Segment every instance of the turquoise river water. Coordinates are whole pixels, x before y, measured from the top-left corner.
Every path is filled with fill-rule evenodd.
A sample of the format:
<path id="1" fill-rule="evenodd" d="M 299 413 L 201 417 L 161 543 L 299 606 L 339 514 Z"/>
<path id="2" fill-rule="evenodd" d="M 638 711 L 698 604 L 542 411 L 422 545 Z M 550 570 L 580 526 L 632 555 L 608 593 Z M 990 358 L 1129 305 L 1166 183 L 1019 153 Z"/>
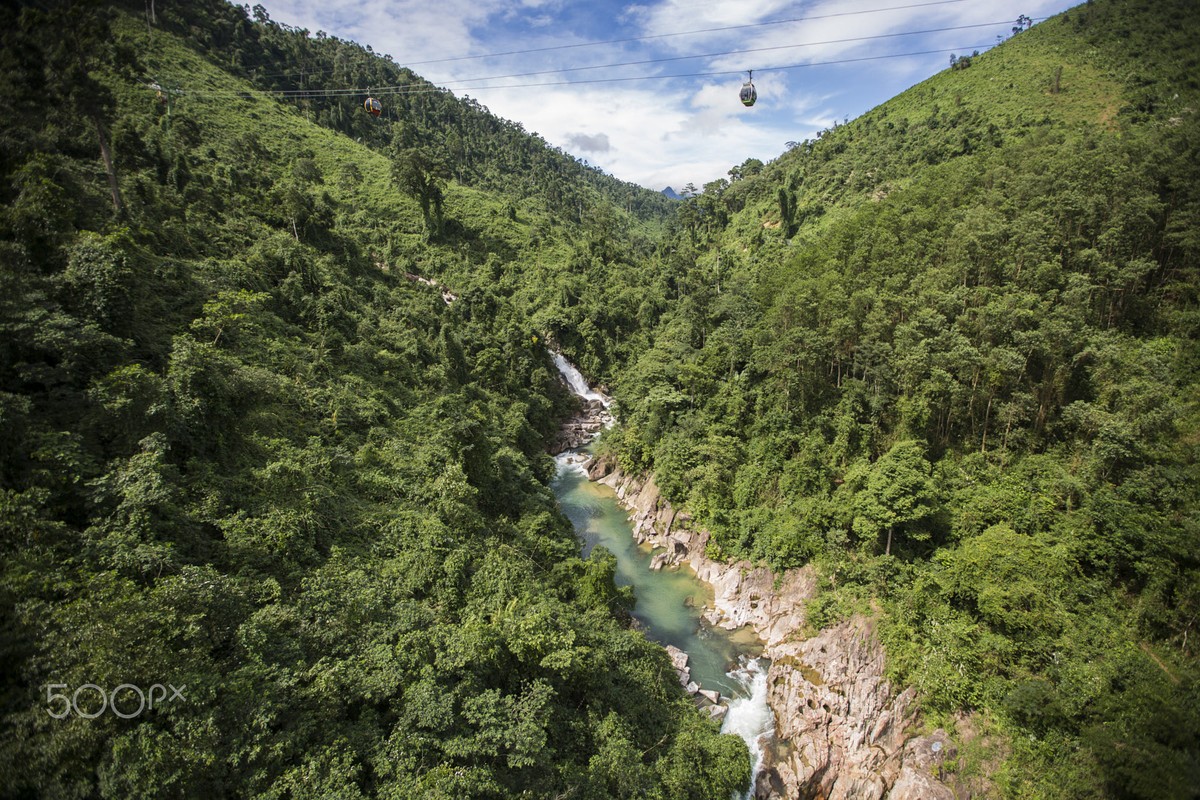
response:
<path id="1" fill-rule="evenodd" d="M 572 522 L 582 541 L 585 557 L 595 546 L 602 546 L 613 553 L 617 560 L 616 584 L 633 586 L 637 600 L 634 615 L 649 638 L 665 645 L 671 644 L 688 653 L 692 679 L 707 689 L 714 689 L 729 697 L 743 696 L 747 689 L 738 678 L 729 674 L 739 668 L 739 657 L 758 654 L 757 640 L 752 633 L 734 633 L 709 625 L 701 616 L 702 608 L 712 600 L 711 590 L 686 566 L 653 571 L 649 567 L 653 551 L 646 545 L 638 545 L 634 540 L 628 514 L 620 505 L 614 491 L 606 485 L 589 481 L 582 469 L 568 462 L 575 454 L 560 455 L 558 475 L 552 487 L 564 512 Z"/>
<path id="2" fill-rule="evenodd" d="M 691 679 L 705 689 L 720 691 L 728 708 L 721 731 L 739 736 L 747 742 L 753 761 L 753 775 L 757 778 L 765 743 L 773 736 L 774 716 L 767 702 L 766 662 L 759 657 L 761 645 L 754 634 L 748 630 L 732 632 L 710 625 L 700 614 L 712 600 L 711 589 L 687 566 L 651 571 L 652 548 L 635 543 L 630 518 L 609 486 L 589 481 L 580 463 L 581 455 L 573 450 L 557 456 L 558 469 L 552 488 L 565 515 L 571 520 L 580 538 L 584 556 L 599 545 L 613 553 L 617 561 L 616 584 L 634 587 L 636 602 L 633 614 L 648 637 L 664 645 L 673 645 L 688 654 Z M 597 400 L 607 405 L 607 398 L 588 387 L 580 373 L 557 353 L 554 361 L 570 388 L 584 400 Z M 753 797 L 753 785 L 744 797 Z"/>

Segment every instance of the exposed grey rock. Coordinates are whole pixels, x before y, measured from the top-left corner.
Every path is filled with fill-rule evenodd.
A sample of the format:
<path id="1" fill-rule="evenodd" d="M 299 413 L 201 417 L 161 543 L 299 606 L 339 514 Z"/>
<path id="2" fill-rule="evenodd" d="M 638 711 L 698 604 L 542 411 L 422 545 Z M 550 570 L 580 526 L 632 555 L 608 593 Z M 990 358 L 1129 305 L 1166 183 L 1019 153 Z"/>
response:
<path id="1" fill-rule="evenodd" d="M 615 468 L 615 464 L 609 459 L 604 458 L 595 459 L 588 465 L 587 472 L 589 479 L 595 481 L 606 476 Z"/>
<path id="2" fill-rule="evenodd" d="M 888 800 L 955 800 L 955 794 L 951 789 L 927 773 L 921 772 L 906 763 L 901 769 L 899 776 L 893 785 L 888 796 Z"/>
<path id="3" fill-rule="evenodd" d="M 946 760 L 957 758 L 957 747 L 943 729 L 937 729 L 930 735 L 917 737 L 907 741 L 904 746 L 904 758 L 905 764 L 929 774 L 939 774 Z"/>
<path id="4" fill-rule="evenodd" d="M 612 424 L 613 418 L 610 412 L 598 401 L 588 401 L 583 408 L 570 417 L 560 428 L 548 451 L 554 455 L 570 450 L 582 447 L 590 442 L 604 429 Z M 606 460 L 600 459 L 597 464 L 607 464 Z M 616 465 L 608 464 L 606 468 L 610 470 Z M 604 469 L 593 464 L 593 469 Z"/>
<path id="5" fill-rule="evenodd" d="M 689 655 L 684 651 L 672 645 L 667 645 L 665 649 L 671 659 L 673 667 L 677 670 L 683 670 L 688 667 Z"/>
<path id="6" fill-rule="evenodd" d="M 708 532 L 689 529 L 690 517 L 676 511 L 660 496 L 652 476 L 644 480 L 632 479 L 614 468 L 600 480 L 613 488 L 631 514 L 637 540 L 666 550 L 652 558 L 652 568 L 688 562 L 699 578 L 714 587 L 714 602 L 702 616 L 714 625 L 732 630 L 750 624 L 765 643 L 764 654 L 773 661 L 768 674 L 768 699 L 776 717 L 776 739 L 785 743 L 770 765 L 770 780 L 758 781 L 756 796 L 768 798 L 820 797 L 829 799 L 910 800 L 919 797 L 940 800 L 954 796 L 936 777 L 941 764 L 930 756 L 948 757 L 953 745 L 944 733 L 912 738 L 917 716 L 915 689 L 896 693 L 884 678 L 884 654 L 870 620 L 859 616 L 804 639 L 805 605 L 816 594 L 816 572 L 808 567 L 779 574 L 748 562 L 722 563 L 707 558 Z"/>

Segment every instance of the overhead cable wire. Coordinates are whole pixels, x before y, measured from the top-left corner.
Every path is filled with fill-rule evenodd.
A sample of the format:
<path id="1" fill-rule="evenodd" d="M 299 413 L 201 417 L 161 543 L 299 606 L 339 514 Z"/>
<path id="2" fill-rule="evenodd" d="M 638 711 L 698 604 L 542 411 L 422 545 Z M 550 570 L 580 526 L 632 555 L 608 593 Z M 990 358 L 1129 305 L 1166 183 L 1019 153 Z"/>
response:
<path id="1" fill-rule="evenodd" d="M 701 34 L 748 29 L 801 22 L 886 12 L 960 3 L 967 0 L 930 0 L 925 2 L 870 9 L 865 9 L 789 18 L 785 19 L 684 31 L 679 31 L 599 41 L 580 42 L 519 50 L 433 59 L 406 63 L 405 67 L 537 53 L 634 42 Z M 261 74 L 255 77 L 282 77 L 299 74 L 319 75 L 327 74 L 329 70 L 299 70 Z"/>
<path id="2" fill-rule="evenodd" d="M 912 31 L 906 31 L 858 37 L 701 54 L 669 57 L 577 67 L 570 67 L 536 71 L 458 79 L 442 82 L 432 82 L 443 88 L 486 81 L 499 80 L 630 66 L 638 66 L 704 58 L 712 58 L 835 44 L 840 44 L 971 29 L 1011 24 L 1008 20 Z M 253 93 L 284 97 L 302 97 L 352 95 L 361 94 L 368 90 L 377 94 L 401 93 L 412 87 L 406 84 L 365 88 L 257 90 Z M 210 97 L 231 96 L 246 94 L 238 91 L 212 92 L 203 92 L 180 90 L 182 94 Z M 762 67 L 764 71 L 778 67 Z"/>
<path id="3" fill-rule="evenodd" d="M 559 68 L 471 79 L 461 79 L 445 82 L 434 82 L 447 86 L 459 83 L 536 76 L 629 66 L 640 66 L 686 60 L 758 53 L 798 48 L 884 39 L 988 27 L 1011 23 L 1006 20 L 913 31 L 907 31 L 848 38 L 728 51 L 691 55 L 675 56 L 588 66 Z"/>
<path id="4" fill-rule="evenodd" d="M 699 34 L 740 30 L 792 23 L 900 10 L 908 10 L 918 8 L 964 2 L 964 0 L 932 0 L 927 2 L 873 9 L 867 9 L 806 16 L 760 22 L 657 34 L 653 34 L 600 41 L 575 43 L 475 55 L 457 56 L 413 62 L 409 62 L 408 66 L 414 66 L 519 55 L 634 42 Z"/>
<path id="5" fill-rule="evenodd" d="M 716 71 L 676 74 L 589 79 L 516 84 L 501 86 L 460 87 L 459 91 L 472 91 L 486 89 L 526 88 L 567 85 L 571 86 L 598 83 L 607 83 L 702 77 L 713 77 L 731 75 L 744 75 L 745 70 L 724 70 Z M 830 66 L 893 58 L 910 57 L 958 52 L 969 50 L 980 51 L 991 45 L 975 45 L 971 46 L 902 53 L 851 58 L 774 67 L 760 70 L 764 72 L 787 71 L 809 67 Z M 443 91 L 439 88 L 428 91 Z"/>
<path id="6" fill-rule="evenodd" d="M 523 83 L 498 86 L 474 86 L 458 87 L 458 91 L 474 91 L 492 89 L 530 88 L 553 86 L 567 86 L 704 77 L 714 77 L 745 74 L 741 69 L 657 75 L 648 75 Z M 762 72 L 788 71 L 810 67 L 831 66 L 879 60 L 971 51 L 982 51 L 990 48 L 993 44 L 981 44 L 949 48 L 839 59 L 766 68 Z M 303 90 L 302 94 L 290 94 L 284 97 L 278 92 L 266 91 L 221 93 L 215 96 L 231 96 L 258 95 L 276 97 L 283 99 L 310 99 L 346 96 L 350 90 Z M 446 88 L 429 84 L 422 86 L 400 86 L 372 89 L 372 94 L 382 96 L 396 96 L 441 93 L 448 92 Z M 193 96 L 211 97 L 215 95 L 188 92 Z"/>

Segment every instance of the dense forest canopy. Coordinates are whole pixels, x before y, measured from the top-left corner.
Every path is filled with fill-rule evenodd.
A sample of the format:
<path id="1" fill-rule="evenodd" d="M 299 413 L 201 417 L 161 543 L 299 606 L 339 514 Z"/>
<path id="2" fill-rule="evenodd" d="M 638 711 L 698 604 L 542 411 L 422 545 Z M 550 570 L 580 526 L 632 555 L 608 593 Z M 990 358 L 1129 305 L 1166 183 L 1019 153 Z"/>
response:
<path id="1" fill-rule="evenodd" d="M 601 550 L 584 559 L 547 486 L 554 467 L 544 449 L 571 405 L 545 349 L 551 342 L 614 390 L 620 422 L 602 445 L 629 471 L 653 471 L 665 495 L 713 533 L 713 555 L 819 570 L 823 590 L 807 611 L 814 630 L 855 613 L 878 616 L 893 680 L 919 688 L 929 723 L 981 732 L 954 767 L 997 797 L 1195 798 L 1200 777 L 1196 626 L 1200 613 L 1200 12 L 1190 0 L 1093 0 L 952 67 L 856 120 L 794 145 L 768 165 L 749 159 L 681 204 L 602 174 L 367 48 L 271 22 L 264 11 L 208 0 L 185 3 L 29 3 L 0 9 L 0 544 L 1 792 L 6 796 L 660 797 L 726 799 L 749 778 L 745 746 L 694 712 L 662 651 L 629 626 L 630 593 L 614 586 L 614 561 Z M 185 687 L 184 696 L 134 716 L 52 717 L 51 695 L 119 685 Z M 349 98 L 274 96 L 271 91 L 409 85 L 376 120 Z M 87 715 L 101 702 L 91 690 L 78 695 Z"/>
<path id="2" fill-rule="evenodd" d="M 574 316 L 611 321 L 577 350 L 602 352 L 635 327 L 643 298 L 600 304 L 587 277 L 650 257 L 665 200 L 587 169 L 476 106 L 439 93 L 419 95 L 375 121 L 350 104 L 285 104 L 263 94 L 260 73 L 309 67 L 336 81 L 419 79 L 350 43 L 306 36 L 218 2 L 159 5 L 149 25 L 142 5 L 32 3 L 0 10 L 0 174 L 0 533 L 1 673 L 0 793 L 7 797 L 645 797 L 725 800 L 749 778 L 746 745 L 701 716 L 683 694 L 666 653 L 628 625 L 629 593 L 614 586 L 614 559 L 600 551 L 585 561 L 547 486 L 554 467 L 544 448 L 570 405 L 545 348 L 547 335 L 573 345 Z M 171 686 L 155 707 L 138 709 L 138 693 Z"/>

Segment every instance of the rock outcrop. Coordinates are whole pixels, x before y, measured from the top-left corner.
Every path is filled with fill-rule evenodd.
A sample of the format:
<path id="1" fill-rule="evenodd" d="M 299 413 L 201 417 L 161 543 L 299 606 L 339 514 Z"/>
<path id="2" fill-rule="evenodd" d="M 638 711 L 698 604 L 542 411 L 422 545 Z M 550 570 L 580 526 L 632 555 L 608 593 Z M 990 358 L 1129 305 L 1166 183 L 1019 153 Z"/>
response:
<path id="1" fill-rule="evenodd" d="M 719 692 L 704 689 L 691 679 L 688 653 L 672 645 L 666 645 L 666 649 L 681 684 L 692 698 L 697 707 L 707 712 L 711 719 L 722 719 L 728 711 L 728 707 L 722 703 L 722 698 Z"/>
<path id="2" fill-rule="evenodd" d="M 943 759 L 953 756 L 953 742 L 940 730 L 929 736 L 914 736 L 918 713 L 913 689 L 896 693 L 884 678 L 884 654 L 870 620 L 858 616 L 806 638 L 804 604 L 816 594 L 816 572 L 808 567 L 779 574 L 747 562 L 724 563 L 707 558 L 708 533 L 690 528 L 688 515 L 676 512 L 660 493 L 652 480 L 625 476 L 613 464 L 595 460 L 585 464 L 589 476 L 612 487 L 630 512 L 636 540 L 663 549 L 652 560 L 657 569 L 688 565 L 714 589 L 714 604 L 704 615 L 711 624 L 731 629 L 750 624 L 765 644 L 764 655 L 773 661 L 768 674 L 769 703 L 775 714 L 777 740 L 766 761 L 755 793 L 758 798 L 862 798 L 866 800 L 949 800 L 955 794 L 938 779 Z M 687 681 L 686 663 L 678 666 L 681 682 Z"/>
<path id="3" fill-rule="evenodd" d="M 612 425 L 613 417 L 607 407 L 599 400 L 581 401 L 582 407 L 563 424 L 549 448 L 550 455 L 557 455 L 568 450 L 582 447 L 589 443 L 604 429 Z"/>

